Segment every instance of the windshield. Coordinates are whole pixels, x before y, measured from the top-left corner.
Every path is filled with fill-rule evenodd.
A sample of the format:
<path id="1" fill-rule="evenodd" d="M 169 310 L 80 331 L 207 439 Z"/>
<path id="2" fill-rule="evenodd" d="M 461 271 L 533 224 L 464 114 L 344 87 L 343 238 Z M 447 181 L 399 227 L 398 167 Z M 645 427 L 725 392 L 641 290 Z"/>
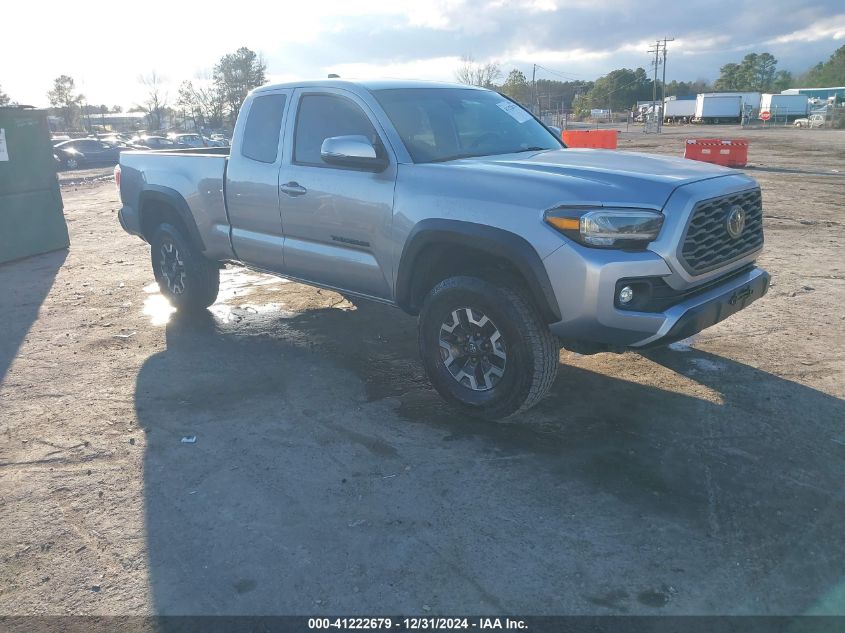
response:
<path id="1" fill-rule="evenodd" d="M 413 160 L 417 163 L 445 161 L 460 158 L 552 149 L 560 149 L 562 145 L 551 132 L 520 106 L 495 92 L 456 88 L 413 88 L 377 90 L 372 92 L 395 127 Z"/>

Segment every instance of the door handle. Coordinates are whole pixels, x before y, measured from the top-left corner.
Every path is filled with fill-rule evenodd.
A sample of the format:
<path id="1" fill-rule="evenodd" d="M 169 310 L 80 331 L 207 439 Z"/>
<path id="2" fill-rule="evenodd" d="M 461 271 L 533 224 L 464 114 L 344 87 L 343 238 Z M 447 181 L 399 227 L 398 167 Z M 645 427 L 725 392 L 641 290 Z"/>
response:
<path id="1" fill-rule="evenodd" d="M 279 185 L 279 190 L 289 196 L 294 197 L 306 194 L 307 193 L 307 189 L 303 187 L 296 182 L 292 181 L 285 184 Z"/>

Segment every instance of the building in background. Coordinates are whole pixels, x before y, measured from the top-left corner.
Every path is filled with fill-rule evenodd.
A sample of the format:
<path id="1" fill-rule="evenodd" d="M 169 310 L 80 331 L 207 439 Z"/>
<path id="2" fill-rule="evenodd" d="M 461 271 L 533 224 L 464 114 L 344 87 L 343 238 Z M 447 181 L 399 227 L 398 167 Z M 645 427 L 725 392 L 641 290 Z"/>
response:
<path id="1" fill-rule="evenodd" d="M 825 101 L 834 100 L 836 103 L 845 101 L 845 87 L 829 87 L 825 88 L 794 88 L 783 90 L 781 94 L 798 94 L 805 95 L 814 100 Z"/>

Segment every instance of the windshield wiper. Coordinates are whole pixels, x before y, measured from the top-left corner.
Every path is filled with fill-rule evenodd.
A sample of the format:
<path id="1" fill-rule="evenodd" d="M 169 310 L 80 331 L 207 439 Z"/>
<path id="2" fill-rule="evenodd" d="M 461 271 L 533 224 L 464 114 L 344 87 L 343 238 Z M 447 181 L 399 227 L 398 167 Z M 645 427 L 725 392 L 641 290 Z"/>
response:
<path id="1" fill-rule="evenodd" d="M 549 150 L 554 148 L 550 148 L 535 146 L 531 146 L 533 147 L 530 147 L 514 151 L 513 153 L 519 153 L 531 151 L 544 151 Z"/>

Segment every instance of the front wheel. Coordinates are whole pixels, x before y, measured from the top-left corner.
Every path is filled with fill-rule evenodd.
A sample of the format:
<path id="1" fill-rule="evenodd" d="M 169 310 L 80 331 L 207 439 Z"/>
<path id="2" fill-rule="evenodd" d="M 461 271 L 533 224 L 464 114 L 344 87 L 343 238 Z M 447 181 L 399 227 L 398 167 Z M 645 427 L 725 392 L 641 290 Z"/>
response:
<path id="1" fill-rule="evenodd" d="M 219 269 L 218 264 L 205 258 L 177 226 L 165 223 L 157 228 L 151 242 L 151 259 L 155 277 L 161 292 L 178 308 L 189 310 L 204 309 L 215 302 L 219 290 Z"/>
<path id="2" fill-rule="evenodd" d="M 548 391 L 555 379 L 558 365 L 559 345 L 532 303 L 520 293 L 509 287 L 497 285 L 476 277 L 458 276 L 441 281 L 426 297 L 419 319 L 419 346 L 426 372 L 435 389 L 448 401 L 468 411 L 489 419 L 498 419 L 524 411 L 535 405 Z"/>

